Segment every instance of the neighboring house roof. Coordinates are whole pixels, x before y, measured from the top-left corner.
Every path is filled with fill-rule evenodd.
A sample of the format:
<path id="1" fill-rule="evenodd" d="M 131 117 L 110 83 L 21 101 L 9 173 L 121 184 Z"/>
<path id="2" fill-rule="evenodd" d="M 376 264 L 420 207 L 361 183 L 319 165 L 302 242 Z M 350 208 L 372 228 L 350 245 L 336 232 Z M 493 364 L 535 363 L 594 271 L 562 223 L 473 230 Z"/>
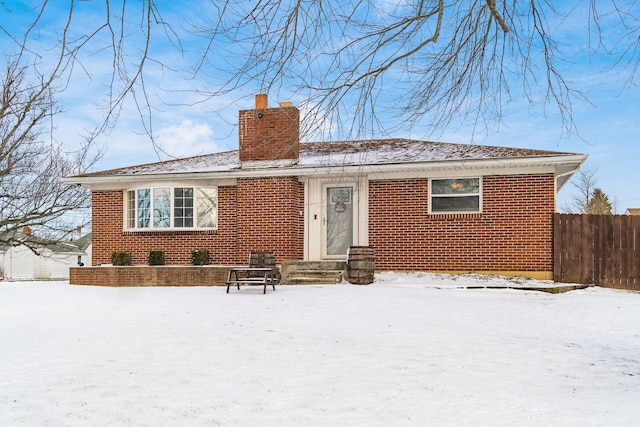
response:
<path id="1" fill-rule="evenodd" d="M 466 167 L 553 166 L 560 186 L 578 169 L 587 156 L 580 154 L 540 150 L 412 140 L 408 139 L 384 139 L 377 140 L 301 143 L 299 160 L 287 165 L 276 162 L 253 162 L 245 164 L 240 163 L 237 150 L 122 168 L 63 178 L 63 182 L 89 185 L 93 183 L 147 179 L 161 175 L 186 176 L 204 174 L 208 177 L 225 177 L 303 175 L 316 173 L 319 169 L 361 172 L 366 168 L 378 173 L 420 168 L 424 169 Z M 567 179 L 561 179 L 565 173 Z"/>
<path id="2" fill-rule="evenodd" d="M 83 254 L 84 252 L 91 242 L 91 235 L 90 233 L 75 241 L 62 242 L 49 240 L 26 234 L 18 232 L 13 240 L 15 243 L 13 246 L 23 245 L 38 248 L 46 249 L 57 254 Z M 0 247 L 0 251 L 6 251 L 8 247 L 4 246 L 5 247 Z"/>
<path id="3" fill-rule="evenodd" d="M 77 240 L 71 241 L 67 243 L 70 244 L 74 246 L 80 250 L 80 251 L 84 251 L 91 245 L 92 241 L 92 233 L 88 233 Z"/>
<path id="4" fill-rule="evenodd" d="M 626 214 L 631 215 L 640 215 L 640 208 L 629 208 L 626 210 Z"/>

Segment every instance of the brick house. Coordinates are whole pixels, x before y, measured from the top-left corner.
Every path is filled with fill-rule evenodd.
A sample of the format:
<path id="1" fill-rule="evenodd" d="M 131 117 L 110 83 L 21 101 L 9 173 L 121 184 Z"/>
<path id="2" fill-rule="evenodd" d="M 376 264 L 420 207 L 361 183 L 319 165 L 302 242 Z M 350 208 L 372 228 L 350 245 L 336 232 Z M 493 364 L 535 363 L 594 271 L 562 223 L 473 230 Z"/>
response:
<path id="1" fill-rule="evenodd" d="M 553 271 L 552 218 L 556 205 L 556 193 L 586 160 L 586 155 L 560 152 L 397 139 L 299 143 L 299 110 L 288 103 L 268 109 L 266 95 L 257 95 L 255 109 L 239 111 L 239 150 L 111 170 L 63 178 L 64 182 L 92 189 L 93 265 L 109 263 L 112 251 L 131 252 L 134 264 L 145 264 L 149 250 L 164 250 L 167 264 L 189 265 L 192 249 L 209 249 L 212 264 L 245 264 L 250 250 L 273 250 L 278 262 L 286 260 L 344 260 L 350 245 L 370 246 L 375 250 L 376 270 L 463 272 L 516 275 L 550 279 Z"/>

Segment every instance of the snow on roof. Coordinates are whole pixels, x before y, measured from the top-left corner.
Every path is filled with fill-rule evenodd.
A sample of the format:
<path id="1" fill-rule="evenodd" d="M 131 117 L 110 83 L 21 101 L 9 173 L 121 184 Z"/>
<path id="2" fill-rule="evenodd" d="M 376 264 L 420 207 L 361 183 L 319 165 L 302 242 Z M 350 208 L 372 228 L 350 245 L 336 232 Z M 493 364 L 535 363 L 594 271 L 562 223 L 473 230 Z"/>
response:
<path id="1" fill-rule="evenodd" d="M 62 241 L 26 234 L 22 232 L 18 232 L 12 237 L 11 246 L 16 246 L 23 245 L 35 248 L 42 248 L 47 249 L 54 253 L 73 253 L 82 254 L 91 242 L 91 233 L 75 241 Z M 5 251 L 10 247 L 9 245 L 0 246 L 0 252 Z"/>
<path id="2" fill-rule="evenodd" d="M 263 168 L 268 169 L 275 167 L 315 168 L 322 167 L 338 167 L 364 165 L 402 164 L 414 163 L 471 160 L 521 158 L 538 158 L 576 155 L 571 153 L 529 149 L 422 141 L 406 139 L 374 140 L 301 143 L 299 162 L 289 166 L 275 165 L 265 162 Z M 230 151 L 109 170 L 76 176 L 83 177 L 127 176 L 234 171 L 240 169 L 238 150 Z"/>
<path id="3" fill-rule="evenodd" d="M 306 167 L 395 164 L 450 161 L 512 158 L 545 157 L 571 154 L 537 150 L 477 145 L 473 144 L 460 144 L 413 140 L 407 139 L 388 139 L 384 140 L 358 141 L 348 141 L 328 143 L 314 143 L 300 144 L 300 166 Z"/>

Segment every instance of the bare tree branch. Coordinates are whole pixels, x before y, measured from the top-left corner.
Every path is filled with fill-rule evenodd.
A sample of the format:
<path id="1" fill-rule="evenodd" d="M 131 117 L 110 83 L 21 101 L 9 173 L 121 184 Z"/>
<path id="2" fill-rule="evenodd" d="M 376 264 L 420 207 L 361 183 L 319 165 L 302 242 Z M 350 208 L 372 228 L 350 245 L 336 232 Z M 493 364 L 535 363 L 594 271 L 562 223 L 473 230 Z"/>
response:
<path id="1" fill-rule="evenodd" d="M 74 153 L 65 152 L 60 144 L 48 137 L 50 132 L 49 121 L 57 112 L 53 97 L 52 80 L 39 79 L 33 82 L 29 81 L 28 75 L 32 70 L 30 66 L 21 64 L 18 57 L 8 61 L 2 76 L 2 95 L 0 99 L 0 189 L 0 247 L 15 244 L 20 231 L 27 226 L 39 232 L 41 237 L 50 244 L 65 238 L 81 224 L 67 217 L 72 213 L 76 214 L 90 206 L 90 195 L 87 190 L 60 183 L 59 177 L 85 172 L 98 157 L 90 157 L 91 146 L 89 141 Z"/>
<path id="2" fill-rule="evenodd" d="M 138 2 L 92 2 L 92 21 L 85 22 L 75 14 L 86 13 L 85 3 L 72 0 L 66 10 L 66 19 L 56 29 L 60 39 L 45 48 L 39 35 L 51 18 L 63 10 L 58 2 L 41 1 L 32 12 L 32 19 L 18 31 L 8 24 L 14 12 L 3 3 L 0 7 L 0 29 L 15 48 L 23 64 L 28 58 L 45 83 L 60 82 L 62 91 L 78 70 L 91 77 L 91 57 L 109 55 L 111 68 L 104 99 L 104 120 L 92 131 L 93 136 L 110 132 L 129 102 L 136 106 L 140 123 L 159 154 L 163 151 L 154 140 L 154 114 L 158 109 L 178 103 L 204 103 L 231 92 L 239 97 L 258 92 L 297 98 L 307 117 L 318 117 L 305 126 L 330 122 L 333 132 L 345 134 L 383 134 L 418 125 L 438 131 L 462 123 L 484 133 L 494 131 L 504 117 L 503 107 L 522 93 L 531 105 L 541 104 L 560 116 L 564 132 L 575 133 L 574 105 L 587 100 L 582 91 L 571 83 L 566 62 L 573 53 L 564 52 L 558 40 L 564 24 L 578 9 L 585 17 L 585 46 L 590 53 L 610 54 L 612 69 L 629 72 L 628 86 L 636 83 L 640 61 L 640 4 L 636 2 L 601 1 L 577 2 L 571 8 L 549 0 L 418 0 L 397 3 L 377 0 L 339 2 L 323 0 L 235 0 L 179 3 L 185 12 L 199 6 L 198 18 L 173 11 L 174 3 L 149 0 Z M 190 101 L 182 100 L 175 86 L 161 89 L 179 99 L 168 102 L 160 97 L 153 74 L 168 71 L 193 83 Z M 159 54 L 170 50 L 185 61 L 172 62 Z M 43 63 L 52 64 L 47 72 L 41 71 Z"/>

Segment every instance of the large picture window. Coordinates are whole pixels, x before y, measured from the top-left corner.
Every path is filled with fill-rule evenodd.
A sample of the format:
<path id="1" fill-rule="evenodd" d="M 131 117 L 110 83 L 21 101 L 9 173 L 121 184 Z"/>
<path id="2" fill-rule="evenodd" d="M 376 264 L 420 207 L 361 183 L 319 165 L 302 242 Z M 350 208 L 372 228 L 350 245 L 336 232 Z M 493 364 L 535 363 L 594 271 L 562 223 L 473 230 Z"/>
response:
<path id="1" fill-rule="evenodd" d="M 126 228 L 140 230 L 167 229 L 211 229 L 217 227 L 217 187 L 163 187 L 161 188 L 143 188 L 127 191 L 126 200 Z"/>
<path id="2" fill-rule="evenodd" d="M 431 204 L 430 211 L 433 213 L 473 213 L 480 212 L 481 206 L 481 182 L 480 178 L 461 178 L 457 179 L 431 179 Z"/>

